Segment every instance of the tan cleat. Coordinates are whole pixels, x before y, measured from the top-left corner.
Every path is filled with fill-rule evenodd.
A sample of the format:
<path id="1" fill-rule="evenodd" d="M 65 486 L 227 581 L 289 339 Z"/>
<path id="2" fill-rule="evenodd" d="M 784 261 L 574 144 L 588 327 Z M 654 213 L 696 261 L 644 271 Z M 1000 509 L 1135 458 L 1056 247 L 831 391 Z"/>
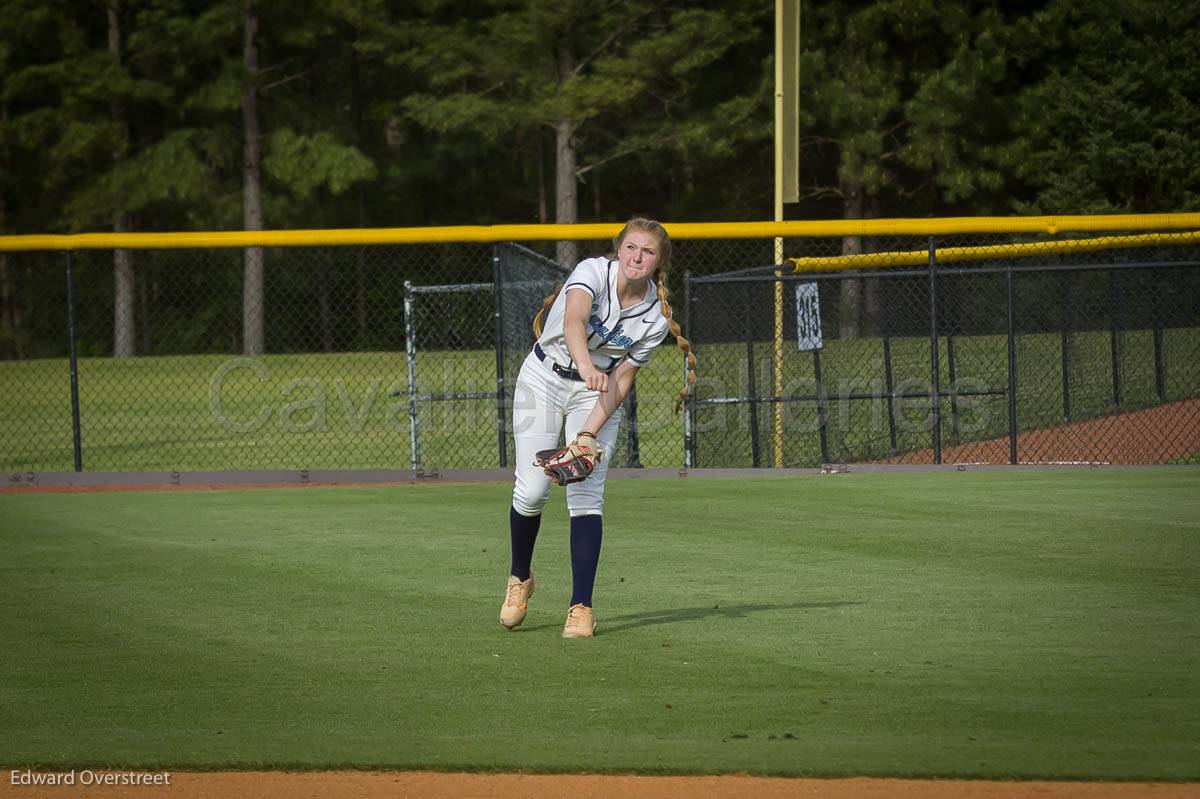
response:
<path id="1" fill-rule="evenodd" d="M 511 631 L 524 621 L 528 610 L 528 599 L 533 595 L 535 583 L 532 574 L 528 580 L 522 581 L 515 576 L 509 575 L 506 590 L 506 596 L 500 612 L 500 620 L 502 625 Z"/>
<path id="2" fill-rule="evenodd" d="M 562 637 L 571 639 L 593 637 L 596 624 L 595 617 L 592 608 L 582 604 L 574 604 L 569 609 L 567 619 L 563 630 Z"/>

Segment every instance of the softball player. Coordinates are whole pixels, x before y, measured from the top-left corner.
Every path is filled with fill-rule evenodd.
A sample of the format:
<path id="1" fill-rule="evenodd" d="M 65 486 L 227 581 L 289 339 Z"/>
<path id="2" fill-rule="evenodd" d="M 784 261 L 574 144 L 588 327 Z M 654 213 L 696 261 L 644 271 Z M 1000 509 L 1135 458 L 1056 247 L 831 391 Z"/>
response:
<path id="1" fill-rule="evenodd" d="M 569 514 L 573 592 L 563 633 L 564 638 L 591 637 L 596 626 L 591 599 L 601 546 L 604 485 L 609 463 L 602 457 L 613 450 L 620 420 L 620 408 L 637 375 L 670 331 L 688 358 L 688 379 L 676 407 L 677 412 L 695 380 L 695 357 L 672 317 L 664 278 L 670 262 L 670 239 L 660 223 L 636 217 L 628 222 L 616 238 L 614 255 L 581 261 L 563 285 L 545 301 L 533 324 L 537 342 L 521 367 L 515 388 L 513 419 L 516 453 L 515 484 L 510 512 L 511 568 L 500 616 L 502 625 L 511 630 L 523 623 L 535 584 L 529 568 L 544 508 L 553 482 L 566 485 Z M 565 432 L 566 447 L 558 447 L 560 434 Z"/>

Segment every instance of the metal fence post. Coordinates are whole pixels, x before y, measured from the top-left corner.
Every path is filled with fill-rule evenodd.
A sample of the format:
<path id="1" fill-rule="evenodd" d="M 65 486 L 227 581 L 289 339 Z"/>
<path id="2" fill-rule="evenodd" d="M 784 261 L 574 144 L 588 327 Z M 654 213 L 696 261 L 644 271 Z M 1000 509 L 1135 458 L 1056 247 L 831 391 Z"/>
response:
<path id="1" fill-rule="evenodd" d="M 947 335 L 946 348 L 951 409 L 951 443 L 955 446 L 960 443 L 959 408 L 954 345 L 954 337 L 949 332 Z"/>
<path id="2" fill-rule="evenodd" d="M 826 404 L 825 400 L 826 394 L 821 371 L 820 349 L 813 349 L 813 362 L 817 404 L 819 445 L 822 463 L 826 464 L 830 463 L 826 425 Z"/>
<path id="3" fill-rule="evenodd" d="M 638 404 L 636 386 L 636 381 L 631 387 L 624 403 L 627 433 L 626 437 L 628 468 L 643 468 L 640 459 L 640 437 L 638 427 Z"/>
<path id="4" fill-rule="evenodd" d="M 1166 401 L 1165 376 L 1165 369 L 1163 349 L 1163 321 L 1161 280 L 1155 279 L 1152 298 L 1153 308 L 1153 337 L 1156 393 L 1157 400 L 1161 403 Z"/>
<path id="5" fill-rule="evenodd" d="M 684 469 L 694 468 L 695 464 L 694 450 L 695 444 L 693 437 L 695 406 L 695 389 L 689 393 L 684 414 Z M 685 338 L 692 342 L 690 332 L 691 328 L 692 310 L 691 271 L 684 272 L 684 324 Z M 685 386 L 688 374 L 686 354 L 683 359 L 683 365 Z"/>
<path id="6" fill-rule="evenodd" d="M 1061 332 L 1061 364 L 1063 421 L 1070 421 L 1071 417 L 1070 402 L 1070 372 L 1069 349 L 1070 315 L 1072 311 L 1070 285 L 1070 272 L 1063 272 L 1060 277 L 1063 300 Z"/>
<path id="7" fill-rule="evenodd" d="M 889 432 L 890 455 L 896 454 L 898 450 L 897 443 L 894 403 L 895 394 L 893 366 L 891 354 L 890 337 L 886 332 L 883 337 L 883 349 L 885 372 L 886 402 Z"/>
<path id="8" fill-rule="evenodd" d="M 76 318 L 72 261 L 72 254 L 69 250 L 65 255 L 65 274 L 67 294 L 68 342 L 70 382 L 70 397 L 72 417 L 72 429 L 74 472 L 83 472 L 81 436 L 81 421 L 78 379 L 78 363 L 76 343 Z"/>
<path id="9" fill-rule="evenodd" d="M 416 388 L 415 363 L 415 345 L 413 315 L 413 287 L 411 281 L 406 280 L 404 284 L 405 291 L 404 308 L 406 339 L 407 380 L 408 394 L 408 403 L 410 422 L 410 467 L 415 471 L 420 468 L 420 450 Z"/>
<path id="10" fill-rule="evenodd" d="M 752 457 L 752 466 L 756 468 L 761 467 L 761 456 L 758 423 L 758 397 L 753 337 L 751 322 L 753 315 L 747 312 L 743 318 L 746 348 L 748 391 L 747 399 L 749 415 L 751 453 Z"/>
<path id="11" fill-rule="evenodd" d="M 1015 340 L 1015 293 L 1012 267 L 1010 263 L 1006 268 L 1007 294 L 1007 364 L 1009 419 L 1009 463 L 1013 465 L 1017 464 L 1017 399 L 1016 390 L 1017 386 Z"/>
<path id="12" fill-rule="evenodd" d="M 1119 409 L 1122 404 L 1122 398 L 1120 380 L 1119 329 L 1120 325 L 1119 318 L 1119 296 L 1117 283 L 1118 275 L 1117 270 L 1110 270 L 1109 275 L 1109 306 L 1112 390 L 1113 406 Z"/>
<path id="13" fill-rule="evenodd" d="M 502 314 L 502 295 L 500 275 L 500 260 L 498 247 L 493 247 L 494 314 L 495 330 L 497 423 L 499 467 L 507 467 L 507 455 L 505 421 L 506 417 L 505 354 Z"/>
<path id="14" fill-rule="evenodd" d="M 939 351 L 936 276 L 936 255 L 934 237 L 929 239 L 929 259 L 928 263 L 931 352 L 931 399 L 932 421 L 932 443 L 934 463 L 941 464 L 940 394 Z"/>

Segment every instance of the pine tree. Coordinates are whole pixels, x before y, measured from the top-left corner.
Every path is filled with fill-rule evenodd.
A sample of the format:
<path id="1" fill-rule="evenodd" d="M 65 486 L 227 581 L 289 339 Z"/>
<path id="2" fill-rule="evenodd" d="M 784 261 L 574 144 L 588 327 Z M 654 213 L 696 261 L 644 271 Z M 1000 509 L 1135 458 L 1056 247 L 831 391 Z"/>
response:
<path id="1" fill-rule="evenodd" d="M 744 39 L 750 26 L 738 26 L 749 17 L 738 12 L 694 7 L 682 3 L 650 5 L 628 1 L 572 0 L 492 0 L 474 7 L 474 16 L 459 16 L 459 4 L 438 4 L 433 17 L 409 22 L 402 35 L 411 46 L 404 64 L 425 77 L 428 89 L 403 97 L 399 104 L 413 121 L 434 133 L 460 135 L 465 132 L 494 145 L 519 132 L 540 153 L 541 130 L 550 132 L 554 155 L 554 222 L 573 223 L 579 219 L 578 182 L 602 165 L 637 154 L 661 150 L 666 142 L 681 142 L 670 107 L 692 88 L 690 77 Z M 559 262 L 575 261 L 574 242 L 559 243 Z M 687 132 L 695 139 L 699 123 Z"/>
<path id="2" fill-rule="evenodd" d="M 1034 192 L 1032 198 L 1013 205 L 1021 213 L 1145 213 L 1200 209 L 1200 58 L 1200 9 L 1195 4 L 1170 0 L 1103 0 L 1082 4 L 1056 0 L 1021 27 L 1026 44 L 1022 54 L 1036 78 L 1020 96 L 1014 125 L 1016 134 L 1004 153 L 1008 163 Z"/>
<path id="3" fill-rule="evenodd" d="M 808 198 L 837 200 L 844 218 L 878 215 L 880 208 L 904 217 L 943 211 L 970 200 L 986 205 L 1005 185 L 998 147 L 1005 141 L 1004 97 L 1012 80 L 1003 43 L 1007 24 L 999 3 L 939 2 L 928 0 L 882 0 L 878 2 L 837 2 L 816 4 L 802 13 L 801 102 L 804 156 L 801 173 L 809 176 Z M 859 280 L 842 281 L 840 332 L 845 337 L 858 336 L 864 299 Z M 859 236 L 843 238 L 843 254 L 861 253 L 865 247 Z"/>

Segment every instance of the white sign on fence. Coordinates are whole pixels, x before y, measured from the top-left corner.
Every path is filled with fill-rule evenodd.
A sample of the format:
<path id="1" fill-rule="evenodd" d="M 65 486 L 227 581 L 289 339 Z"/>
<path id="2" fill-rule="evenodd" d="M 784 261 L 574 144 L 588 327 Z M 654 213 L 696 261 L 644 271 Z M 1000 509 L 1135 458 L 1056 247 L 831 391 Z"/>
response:
<path id="1" fill-rule="evenodd" d="M 796 303 L 797 327 L 800 351 L 810 351 L 819 349 L 823 347 L 819 304 L 818 283 L 799 283 L 796 288 Z"/>

